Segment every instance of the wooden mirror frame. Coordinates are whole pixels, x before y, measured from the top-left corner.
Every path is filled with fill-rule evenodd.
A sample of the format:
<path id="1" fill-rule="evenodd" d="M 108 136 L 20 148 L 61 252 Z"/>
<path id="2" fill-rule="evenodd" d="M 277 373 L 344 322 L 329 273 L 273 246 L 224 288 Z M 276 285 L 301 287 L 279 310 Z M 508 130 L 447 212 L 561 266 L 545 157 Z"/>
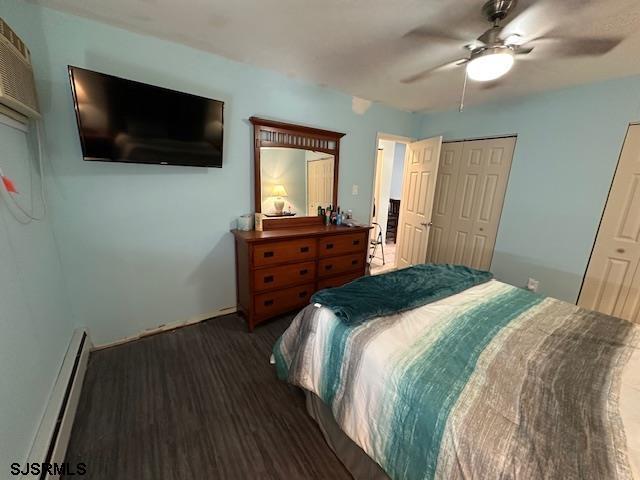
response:
<path id="1" fill-rule="evenodd" d="M 249 121 L 253 124 L 254 134 L 254 178 L 255 212 L 260 214 L 262 205 L 260 151 L 260 147 L 272 147 L 291 148 L 323 152 L 334 156 L 333 200 L 332 205 L 336 206 L 338 202 L 338 187 L 340 139 L 346 134 L 304 126 L 263 119 L 256 117 L 250 117 Z M 306 213 L 297 218 L 308 217 Z"/>

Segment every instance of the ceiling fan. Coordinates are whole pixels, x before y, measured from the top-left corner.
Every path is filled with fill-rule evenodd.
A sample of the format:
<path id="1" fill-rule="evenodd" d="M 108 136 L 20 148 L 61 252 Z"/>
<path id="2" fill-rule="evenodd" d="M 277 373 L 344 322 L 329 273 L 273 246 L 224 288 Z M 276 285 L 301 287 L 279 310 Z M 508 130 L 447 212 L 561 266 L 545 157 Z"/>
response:
<path id="1" fill-rule="evenodd" d="M 543 53 L 552 57 L 581 56 L 592 56 L 603 55 L 617 46 L 624 38 L 582 38 L 554 36 L 546 35 L 563 15 L 574 13 L 576 8 L 582 8 L 597 0 L 563 0 L 559 2 L 538 1 L 527 8 L 508 23 L 502 23 L 516 7 L 518 0 L 489 0 L 482 7 L 482 15 L 493 25 L 474 41 L 466 43 L 463 48 L 468 52 L 466 56 L 439 66 L 425 70 L 401 81 L 408 84 L 420 81 L 437 72 L 466 65 L 466 75 L 469 79 L 482 82 L 496 80 L 510 71 L 518 57 L 530 54 L 536 46 L 545 46 Z M 429 39 L 454 40 L 459 42 L 465 40 L 450 33 L 446 33 L 426 26 L 413 30 L 405 36 Z"/>

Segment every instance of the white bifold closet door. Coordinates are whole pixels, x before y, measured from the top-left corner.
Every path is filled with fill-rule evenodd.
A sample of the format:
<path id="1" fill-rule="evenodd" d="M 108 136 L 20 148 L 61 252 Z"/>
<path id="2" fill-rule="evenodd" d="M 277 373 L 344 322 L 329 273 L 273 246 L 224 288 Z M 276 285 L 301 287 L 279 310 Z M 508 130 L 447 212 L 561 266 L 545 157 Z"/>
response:
<path id="1" fill-rule="evenodd" d="M 516 140 L 515 136 L 491 139 L 444 143 L 440 159 L 427 258 L 428 262 L 458 264 L 485 270 L 490 268 Z"/>
<path id="2" fill-rule="evenodd" d="M 578 305 L 587 308 L 640 323 L 640 139 L 640 125 L 634 125 L 629 127 L 609 196 L 588 267 L 579 299 Z"/>

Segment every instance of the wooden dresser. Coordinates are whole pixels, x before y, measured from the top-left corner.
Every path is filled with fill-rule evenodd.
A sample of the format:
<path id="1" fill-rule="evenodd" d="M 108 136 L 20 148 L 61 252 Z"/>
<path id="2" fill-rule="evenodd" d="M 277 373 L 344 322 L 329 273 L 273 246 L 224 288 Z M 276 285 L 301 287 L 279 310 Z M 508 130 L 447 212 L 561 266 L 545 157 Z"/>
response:
<path id="1" fill-rule="evenodd" d="M 268 319 L 306 306 L 312 294 L 317 290 L 339 286 L 364 275 L 365 271 L 369 227 L 326 226 L 320 224 L 264 231 L 248 231 L 231 230 L 235 237 L 237 280 L 237 300 L 239 311 L 246 317 L 250 332 L 258 324 Z"/>

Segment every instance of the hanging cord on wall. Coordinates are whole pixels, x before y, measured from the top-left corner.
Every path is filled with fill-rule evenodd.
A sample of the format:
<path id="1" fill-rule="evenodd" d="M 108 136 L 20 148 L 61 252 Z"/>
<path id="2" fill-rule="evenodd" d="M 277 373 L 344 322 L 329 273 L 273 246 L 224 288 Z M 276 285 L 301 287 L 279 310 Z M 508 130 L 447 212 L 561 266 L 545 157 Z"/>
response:
<path id="1" fill-rule="evenodd" d="M 44 144 L 43 131 L 41 121 L 37 120 L 32 122 L 35 132 L 35 140 L 36 144 L 35 151 L 37 166 L 40 178 L 40 196 L 42 204 L 42 212 L 40 216 L 35 215 L 35 208 L 33 172 L 33 167 L 29 158 L 29 177 L 30 199 L 31 206 L 30 211 L 21 205 L 16 197 L 16 193 L 3 184 L 5 194 L 4 197 L 9 200 L 9 204 L 14 206 L 23 216 L 19 215 L 12 207 L 8 209 L 16 221 L 24 225 L 31 223 L 33 221 L 42 221 L 46 216 L 47 210 L 46 197 L 46 193 L 43 164 L 44 150 Z"/>
<path id="2" fill-rule="evenodd" d="M 459 108 L 459 112 L 463 112 L 464 108 L 464 104 L 466 92 L 467 82 L 468 78 L 466 66 L 465 65 L 464 72 L 464 81 L 461 96 Z"/>

